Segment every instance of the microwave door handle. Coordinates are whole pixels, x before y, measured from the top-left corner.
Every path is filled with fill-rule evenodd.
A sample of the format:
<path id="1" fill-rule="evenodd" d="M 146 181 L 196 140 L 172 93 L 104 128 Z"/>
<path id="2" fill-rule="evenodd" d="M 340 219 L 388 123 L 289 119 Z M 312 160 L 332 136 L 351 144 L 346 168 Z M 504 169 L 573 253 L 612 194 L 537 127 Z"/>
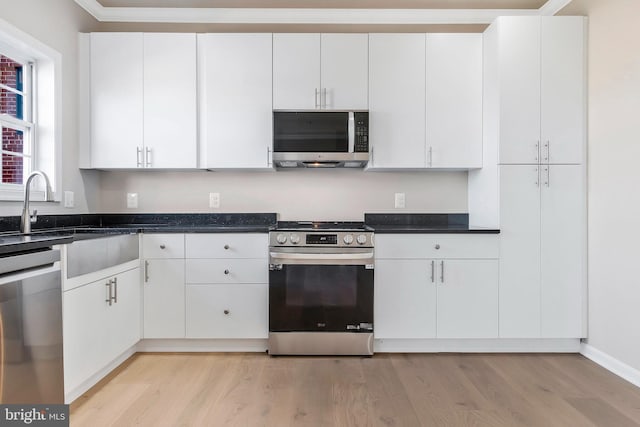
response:
<path id="1" fill-rule="evenodd" d="M 350 153 L 354 153 L 355 149 L 355 121 L 354 112 L 349 112 L 348 115 L 348 152 Z"/>

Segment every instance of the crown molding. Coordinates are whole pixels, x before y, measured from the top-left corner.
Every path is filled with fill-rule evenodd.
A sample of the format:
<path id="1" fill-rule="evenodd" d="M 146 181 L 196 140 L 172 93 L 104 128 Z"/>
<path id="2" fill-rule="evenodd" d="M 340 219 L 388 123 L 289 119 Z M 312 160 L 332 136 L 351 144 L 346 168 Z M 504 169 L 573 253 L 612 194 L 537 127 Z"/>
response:
<path id="1" fill-rule="evenodd" d="M 76 3 L 101 22 L 177 23 L 244 24 L 375 24 L 389 25 L 416 24 L 491 24 L 498 16 L 553 15 L 572 0 L 550 0 L 539 9 L 320 9 L 298 8 L 163 8 L 141 7 L 105 7 L 96 0 L 75 0 Z"/>

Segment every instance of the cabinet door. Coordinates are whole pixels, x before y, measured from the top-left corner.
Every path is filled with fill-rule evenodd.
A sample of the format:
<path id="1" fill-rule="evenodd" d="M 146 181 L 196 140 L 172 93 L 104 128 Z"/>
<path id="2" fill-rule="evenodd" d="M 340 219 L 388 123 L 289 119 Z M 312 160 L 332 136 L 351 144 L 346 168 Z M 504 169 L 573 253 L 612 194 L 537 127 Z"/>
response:
<path id="1" fill-rule="evenodd" d="M 287 109 L 291 110 L 302 109 L 315 109 L 320 107 L 320 34 L 273 34 L 273 109 Z"/>
<path id="2" fill-rule="evenodd" d="M 563 164 L 579 164 L 584 162 L 584 154 L 586 123 L 586 71 L 584 34 L 585 30 L 585 17 L 543 17 L 541 51 L 542 58 L 541 95 L 542 105 L 541 112 L 543 163 L 548 158 L 550 163 Z"/>
<path id="3" fill-rule="evenodd" d="M 201 91 L 202 96 L 200 104 L 200 124 L 203 167 L 219 169 L 230 168 L 269 168 L 269 148 L 272 142 L 272 34 L 200 34 L 198 38 L 198 49 Z M 295 56 L 286 60 L 303 61 Z M 293 86 L 299 82 L 290 82 Z"/>
<path id="4" fill-rule="evenodd" d="M 540 139 L 540 27 L 540 17 L 505 17 L 498 20 L 498 39 L 500 87 L 500 164 L 525 164 L 538 163 L 538 146 Z"/>
<path id="5" fill-rule="evenodd" d="M 500 208 L 501 232 L 499 300 L 500 338 L 536 338 L 540 336 L 540 189 L 538 165 L 502 165 L 500 169 Z"/>
<path id="6" fill-rule="evenodd" d="M 237 339 L 242 338 L 263 339 L 268 337 L 268 284 L 222 284 L 188 285 L 186 299 L 187 312 L 186 331 L 187 338 L 220 338 Z"/>
<path id="7" fill-rule="evenodd" d="M 184 281 L 185 269 L 185 261 L 181 259 L 149 259 L 145 261 L 144 281 L 143 279 L 144 297 L 143 334 L 144 338 L 184 338 L 185 332 L 185 285 Z"/>
<path id="8" fill-rule="evenodd" d="M 143 148 L 143 33 L 91 33 L 90 75 L 91 85 L 91 165 L 95 168 L 137 168 L 140 157 L 136 153 Z"/>
<path id="9" fill-rule="evenodd" d="M 63 317 L 64 357 L 64 366 L 65 388 L 67 392 L 73 390 L 107 364 L 109 360 L 107 353 L 109 336 L 108 317 L 110 307 L 107 302 L 108 294 L 107 279 L 87 284 L 64 293 Z"/>
<path id="10" fill-rule="evenodd" d="M 108 340 L 110 360 L 114 359 L 139 341 L 141 337 L 141 303 L 140 274 L 139 267 L 119 274 L 113 278 L 113 292 L 114 300 L 112 305 L 109 309 L 109 326 Z"/>
<path id="11" fill-rule="evenodd" d="M 369 34 L 369 97 L 370 139 L 373 149 L 373 155 L 369 165 L 373 168 L 423 168 L 425 164 L 425 34 Z"/>
<path id="12" fill-rule="evenodd" d="M 426 39 L 426 126 L 427 166 L 437 168 L 477 168 L 482 167 L 482 41 L 482 34 L 427 34 Z"/>
<path id="13" fill-rule="evenodd" d="M 498 338 L 498 259 L 495 260 L 437 260 L 437 338 Z"/>
<path id="14" fill-rule="evenodd" d="M 375 269 L 374 320 L 375 318 L 374 334 L 376 338 L 436 338 L 436 282 L 435 260 L 399 260 L 377 259 Z"/>
<path id="15" fill-rule="evenodd" d="M 542 338 L 574 338 L 583 336 L 583 315 L 585 276 L 586 218 L 585 181 L 584 168 L 578 165 L 543 166 L 543 184 L 541 194 L 541 221 L 542 225 L 541 252 L 541 300 Z"/>
<path id="16" fill-rule="evenodd" d="M 143 109 L 144 137 L 144 159 L 145 167 L 158 168 L 197 168 L 196 113 L 196 34 L 144 33 L 144 77 L 143 81 L 144 99 Z"/>
<path id="17" fill-rule="evenodd" d="M 349 110 L 368 110 L 368 34 L 321 34 L 321 65 L 322 107 L 326 109 Z"/>

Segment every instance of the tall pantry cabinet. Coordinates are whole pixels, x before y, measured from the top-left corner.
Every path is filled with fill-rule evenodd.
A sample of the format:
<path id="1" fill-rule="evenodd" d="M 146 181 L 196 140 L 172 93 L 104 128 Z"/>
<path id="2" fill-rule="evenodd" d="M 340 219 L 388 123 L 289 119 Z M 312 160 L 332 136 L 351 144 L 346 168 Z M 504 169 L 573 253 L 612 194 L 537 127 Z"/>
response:
<path id="1" fill-rule="evenodd" d="M 499 226 L 501 234 L 499 298 L 499 334 L 501 338 L 578 338 L 586 336 L 586 76 L 585 17 L 500 17 L 484 32 L 484 154 L 493 164 L 481 171 L 472 171 L 469 175 L 469 193 L 489 195 L 485 201 L 470 195 L 469 206 L 471 225 Z"/>

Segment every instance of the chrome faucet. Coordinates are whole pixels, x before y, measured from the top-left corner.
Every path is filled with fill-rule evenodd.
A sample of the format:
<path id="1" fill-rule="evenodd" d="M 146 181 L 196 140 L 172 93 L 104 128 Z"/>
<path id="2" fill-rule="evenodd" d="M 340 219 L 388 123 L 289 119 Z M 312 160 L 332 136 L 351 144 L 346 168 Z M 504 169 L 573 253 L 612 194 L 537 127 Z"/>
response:
<path id="1" fill-rule="evenodd" d="M 33 171 L 27 178 L 25 184 L 25 188 L 23 208 L 20 226 L 20 232 L 26 234 L 31 233 L 31 223 L 35 223 L 37 220 L 37 210 L 35 210 L 32 216 L 29 211 L 30 187 L 31 182 L 36 176 L 40 176 L 44 179 L 46 184 L 45 193 L 45 201 L 53 201 L 53 194 L 48 177 L 43 171 Z"/>

